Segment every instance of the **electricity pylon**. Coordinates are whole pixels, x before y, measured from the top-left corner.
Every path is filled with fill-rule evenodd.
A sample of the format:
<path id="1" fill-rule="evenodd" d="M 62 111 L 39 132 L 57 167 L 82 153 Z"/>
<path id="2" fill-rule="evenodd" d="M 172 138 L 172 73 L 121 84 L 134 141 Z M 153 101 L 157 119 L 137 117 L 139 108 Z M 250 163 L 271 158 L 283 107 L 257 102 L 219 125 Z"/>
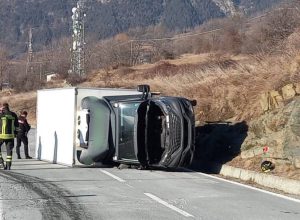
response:
<path id="1" fill-rule="evenodd" d="M 72 46 L 71 50 L 72 54 L 71 63 L 71 72 L 74 74 L 78 74 L 76 75 L 81 76 L 85 75 L 85 28 L 84 26 L 86 14 L 85 11 L 85 0 L 79 0 L 76 7 L 72 8 L 72 19 L 73 23 L 72 28 Z"/>

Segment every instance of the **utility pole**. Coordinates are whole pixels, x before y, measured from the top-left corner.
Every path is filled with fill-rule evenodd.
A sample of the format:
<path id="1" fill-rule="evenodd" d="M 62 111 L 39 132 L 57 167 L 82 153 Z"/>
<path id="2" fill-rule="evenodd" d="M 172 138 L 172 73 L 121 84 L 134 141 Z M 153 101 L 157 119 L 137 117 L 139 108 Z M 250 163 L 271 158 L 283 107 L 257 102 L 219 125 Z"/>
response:
<path id="1" fill-rule="evenodd" d="M 85 74 L 85 28 L 84 26 L 86 14 L 85 11 L 85 0 L 79 0 L 76 7 L 72 8 L 72 19 L 73 23 L 72 28 L 72 46 L 71 50 L 72 54 L 71 61 L 71 68 L 70 72 L 79 76 L 84 76 Z"/>
<path id="2" fill-rule="evenodd" d="M 134 65 L 133 64 L 133 41 L 130 41 L 130 66 Z"/>
<path id="3" fill-rule="evenodd" d="M 32 29 L 30 26 L 29 33 L 28 48 L 28 54 L 26 66 L 26 75 L 28 74 L 29 70 L 31 71 L 33 67 L 32 65 L 33 57 L 32 41 Z"/>

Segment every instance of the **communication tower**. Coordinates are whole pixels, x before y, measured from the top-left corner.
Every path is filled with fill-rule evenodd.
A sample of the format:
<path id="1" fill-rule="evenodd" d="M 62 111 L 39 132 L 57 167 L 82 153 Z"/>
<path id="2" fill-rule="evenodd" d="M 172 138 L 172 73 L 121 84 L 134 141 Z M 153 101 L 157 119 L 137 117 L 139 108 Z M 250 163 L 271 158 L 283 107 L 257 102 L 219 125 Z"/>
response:
<path id="1" fill-rule="evenodd" d="M 33 68 L 33 56 L 32 41 L 32 28 L 30 28 L 29 31 L 28 49 L 27 61 L 26 66 L 26 76 L 30 71 L 32 74 Z"/>
<path id="2" fill-rule="evenodd" d="M 72 73 L 81 76 L 85 75 L 85 49 L 84 51 L 85 45 L 85 28 L 84 26 L 86 14 L 85 11 L 85 0 L 79 0 L 76 7 L 72 8 L 72 44 L 71 53 L 72 51 L 71 66 L 72 64 L 71 71 Z"/>

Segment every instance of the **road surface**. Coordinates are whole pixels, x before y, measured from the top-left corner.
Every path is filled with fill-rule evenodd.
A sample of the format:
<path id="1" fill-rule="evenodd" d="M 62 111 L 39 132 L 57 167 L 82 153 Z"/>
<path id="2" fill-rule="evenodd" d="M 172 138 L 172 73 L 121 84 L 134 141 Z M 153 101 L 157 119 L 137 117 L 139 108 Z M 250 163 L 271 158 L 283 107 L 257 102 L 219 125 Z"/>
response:
<path id="1" fill-rule="evenodd" d="M 150 171 L 131 169 L 103 168 L 71 168 L 36 160 L 14 159 L 11 171 L 0 171 L 0 215 L 2 219 L 108 219 L 141 220 L 164 219 L 168 220 L 183 219 L 206 219 L 210 220 L 217 219 L 296 219 L 300 219 L 300 200 L 279 196 L 228 182 L 221 179 L 200 173 L 187 171 L 167 172 L 158 170 Z M 31 144 L 34 138 L 31 134 Z M 32 143 L 31 150 L 33 156 L 33 147 Z"/>

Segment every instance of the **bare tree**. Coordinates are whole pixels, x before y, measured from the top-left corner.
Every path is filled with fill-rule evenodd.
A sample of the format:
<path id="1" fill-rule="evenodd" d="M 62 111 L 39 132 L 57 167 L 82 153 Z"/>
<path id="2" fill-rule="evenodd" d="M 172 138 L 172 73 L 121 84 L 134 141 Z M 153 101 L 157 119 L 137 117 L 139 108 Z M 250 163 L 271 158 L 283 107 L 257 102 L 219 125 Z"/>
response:
<path id="1" fill-rule="evenodd" d="M 9 65 L 9 59 L 8 54 L 5 48 L 4 47 L 0 47 L 0 84 L 1 82 L 0 88 L 2 91 L 3 87 L 3 83 L 6 81 L 4 81 L 7 76 L 6 76 Z"/>

